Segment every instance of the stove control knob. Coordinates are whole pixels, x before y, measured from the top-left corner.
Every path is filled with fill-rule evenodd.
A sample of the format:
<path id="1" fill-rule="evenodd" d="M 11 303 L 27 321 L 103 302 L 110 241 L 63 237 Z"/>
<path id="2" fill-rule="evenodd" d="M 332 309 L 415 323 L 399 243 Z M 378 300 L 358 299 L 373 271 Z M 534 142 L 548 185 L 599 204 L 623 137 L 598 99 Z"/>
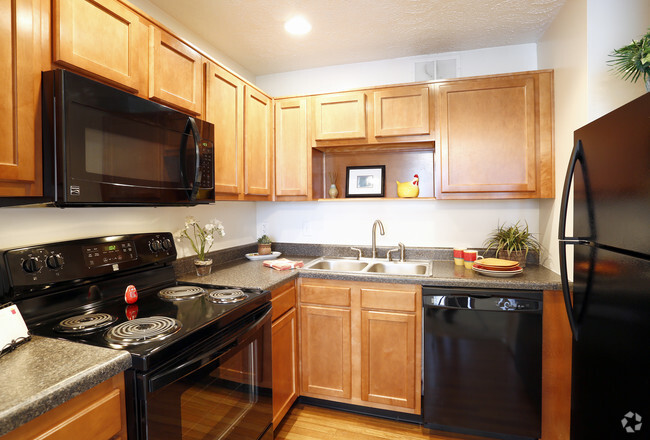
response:
<path id="1" fill-rule="evenodd" d="M 172 247 L 172 243 L 170 239 L 166 238 L 162 240 L 162 247 L 164 250 L 168 250 Z"/>
<path id="2" fill-rule="evenodd" d="M 64 261 L 63 257 L 59 254 L 52 254 L 47 257 L 46 262 L 48 268 L 53 269 L 57 269 L 61 267 L 63 265 Z"/>
<path id="3" fill-rule="evenodd" d="M 159 252 L 162 248 L 162 246 L 160 240 L 152 240 L 149 244 L 151 251 L 155 252 Z"/>
<path id="4" fill-rule="evenodd" d="M 26 259 L 25 259 L 22 264 L 24 271 L 28 273 L 34 273 L 40 270 L 40 265 L 38 259 L 35 257 L 30 257 Z"/>

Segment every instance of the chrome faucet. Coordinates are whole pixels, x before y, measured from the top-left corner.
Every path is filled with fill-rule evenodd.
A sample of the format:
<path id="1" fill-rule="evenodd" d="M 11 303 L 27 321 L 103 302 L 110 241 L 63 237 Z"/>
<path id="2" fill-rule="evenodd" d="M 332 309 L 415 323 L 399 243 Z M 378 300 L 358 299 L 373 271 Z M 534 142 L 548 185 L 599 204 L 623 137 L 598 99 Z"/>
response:
<path id="1" fill-rule="evenodd" d="M 372 258 L 375 259 L 377 255 L 376 244 L 376 227 L 379 226 L 380 233 L 381 235 L 385 235 L 385 233 L 383 225 L 381 221 L 380 220 L 376 220 L 373 224 L 372 231 Z"/>

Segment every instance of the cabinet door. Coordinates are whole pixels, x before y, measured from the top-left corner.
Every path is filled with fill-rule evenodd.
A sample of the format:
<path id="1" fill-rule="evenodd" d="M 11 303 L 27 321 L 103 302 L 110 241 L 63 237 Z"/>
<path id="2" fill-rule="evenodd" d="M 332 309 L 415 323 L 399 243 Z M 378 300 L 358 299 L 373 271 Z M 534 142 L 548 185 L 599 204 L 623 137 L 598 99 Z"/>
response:
<path id="1" fill-rule="evenodd" d="M 430 133 L 429 114 L 429 87 L 425 85 L 416 87 L 398 87 L 373 92 L 374 108 L 374 133 L 375 137 L 411 135 L 425 135 Z"/>
<path id="2" fill-rule="evenodd" d="M 135 13 L 116 1 L 110 0 L 55 0 L 53 4 L 53 62 L 97 76 L 121 86 L 133 92 L 140 92 L 145 89 L 146 79 L 147 45 L 147 28 Z"/>
<path id="3" fill-rule="evenodd" d="M 361 400 L 407 408 L 415 408 L 415 386 L 416 363 L 416 318 L 414 314 L 361 310 Z"/>
<path id="4" fill-rule="evenodd" d="M 235 196 L 243 191 L 243 113 L 244 83 L 237 77 L 213 63 L 206 63 L 206 95 L 205 116 L 206 120 L 214 124 L 216 133 L 214 145 L 215 155 L 215 190 L 217 200 L 223 194 Z"/>
<path id="5" fill-rule="evenodd" d="M 296 308 L 292 308 L 272 323 L 272 358 L 273 424 L 276 428 L 299 394 L 297 317 Z"/>
<path id="6" fill-rule="evenodd" d="M 275 164 L 276 196 L 309 196 L 308 188 L 311 174 L 310 159 L 310 148 L 307 129 L 307 98 L 276 100 L 275 109 L 276 128 L 275 141 Z"/>
<path id="7" fill-rule="evenodd" d="M 301 392 L 317 396 L 329 396 L 341 398 L 351 398 L 351 341 L 350 310 L 316 306 L 301 306 L 300 314 L 301 320 L 301 355 L 302 381 Z"/>
<path id="8" fill-rule="evenodd" d="M 315 136 L 315 140 L 357 139 L 366 137 L 366 98 L 364 92 L 346 92 L 346 93 L 323 95 L 317 96 L 313 98 L 313 105 Z"/>
<path id="9" fill-rule="evenodd" d="M 202 57 L 198 52 L 171 35 L 154 26 L 150 26 L 149 91 L 149 98 L 167 105 L 173 106 L 197 115 L 201 113 L 203 89 L 202 84 Z"/>
<path id="10" fill-rule="evenodd" d="M 40 188 L 36 188 L 37 170 L 40 170 L 40 113 L 38 87 L 40 83 L 40 15 L 40 2 L 35 0 L 17 0 L 12 2 L 1 2 L 0 7 L 0 61 L 3 67 L 0 71 L 0 112 L 3 116 L 0 120 L 0 135 L 3 140 L 0 149 L 0 196 L 29 196 L 36 195 Z"/>
<path id="11" fill-rule="evenodd" d="M 520 196 L 535 196 L 537 188 L 537 172 L 536 165 L 538 158 L 536 112 L 536 94 L 534 77 L 529 76 L 509 76 L 447 83 L 439 86 L 440 151 L 440 195 L 459 193 L 515 193 Z"/>
<path id="12" fill-rule="evenodd" d="M 244 155 L 245 159 L 244 180 L 245 195 L 262 196 L 272 196 L 272 171 L 273 167 L 272 132 L 272 107 L 271 99 L 246 84 L 244 111 L 245 118 L 244 127 Z"/>

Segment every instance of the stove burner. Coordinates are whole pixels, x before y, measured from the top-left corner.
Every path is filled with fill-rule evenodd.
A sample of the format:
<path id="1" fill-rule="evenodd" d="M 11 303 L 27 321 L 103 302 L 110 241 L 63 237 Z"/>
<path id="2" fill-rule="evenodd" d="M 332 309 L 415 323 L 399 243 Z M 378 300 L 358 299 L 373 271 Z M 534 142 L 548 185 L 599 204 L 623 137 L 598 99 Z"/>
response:
<path id="1" fill-rule="evenodd" d="M 179 301 L 197 298 L 204 294 L 206 292 L 203 288 L 196 286 L 175 286 L 168 288 L 162 289 L 157 295 L 162 299 L 172 301 Z"/>
<path id="2" fill-rule="evenodd" d="M 245 300 L 249 296 L 241 290 L 237 289 L 224 289 L 222 290 L 214 290 L 209 293 L 207 298 L 211 301 L 215 303 L 233 303 Z"/>
<path id="3" fill-rule="evenodd" d="M 106 327 L 115 322 L 118 318 L 106 313 L 93 313 L 95 314 L 76 315 L 62 320 L 59 324 L 54 327 L 55 331 L 60 333 L 75 334 L 80 334 L 95 331 Z"/>
<path id="4" fill-rule="evenodd" d="M 128 345 L 139 344 L 155 340 L 160 340 L 172 335 L 181 329 L 181 322 L 173 318 L 161 316 L 154 316 L 145 318 L 138 318 L 130 321 L 124 322 L 110 329 L 106 332 L 105 339 L 110 343 L 122 345 Z"/>

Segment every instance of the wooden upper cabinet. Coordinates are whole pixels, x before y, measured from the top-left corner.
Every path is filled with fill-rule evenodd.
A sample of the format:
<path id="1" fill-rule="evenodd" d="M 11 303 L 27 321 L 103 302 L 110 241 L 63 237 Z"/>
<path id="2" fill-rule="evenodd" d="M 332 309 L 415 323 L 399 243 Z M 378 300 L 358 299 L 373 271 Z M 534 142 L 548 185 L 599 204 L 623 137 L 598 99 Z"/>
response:
<path id="1" fill-rule="evenodd" d="M 438 85 L 439 153 L 437 167 L 439 179 L 436 196 L 440 198 L 528 198 L 553 197 L 552 95 L 552 81 L 550 72 L 538 72 L 449 82 Z"/>
<path id="2" fill-rule="evenodd" d="M 367 134 L 366 129 L 366 97 L 365 92 L 350 92 L 335 94 L 321 95 L 313 97 L 313 112 L 315 136 L 314 137 L 316 141 L 328 140 L 351 139 L 355 139 L 366 138 Z"/>
<path id="3" fill-rule="evenodd" d="M 175 37 L 156 27 L 150 25 L 149 88 L 149 98 L 171 106 L 179 108 L 193 114 L 200 115 L 202 108 L 203 86 L 202 79 L 203 75 L 202 56 L 196 51 Z"/>
<path id="4" fill-rule="evenodd" d="M 308 134 L 308 123 L 307 98 L 277 100 L 275 104 L 275 191 L 277 196 L 302 196 L 306 198 L 310 195 L 309 185 L 311 181 L 310 148 Z"/>
<path id="5" fill-rule="evenodd" d="M 214 145 L 215 155 L 215 191 L 217 200 L 224 195 L 236 196 L 243 191 L 243 119 L 244 83 L 234 75 L 214 63 L 208 62 L 206 66 L 206 92 L 205 115 L 206 120 L 214 124 L 216 133 Z"/>
<path id="6" fill-rule="evenodd" d="M 273 157 L 272 128 L 272 102 L 270 98 L 246 84 L 245 89 L 244 118 L 244 156 L 245 160 L 244 173 L 244 192 L 246 196 L 263 196 L 270 199 L 273 195 L 272 186 Z"/>
<path id="7" fill-rule="evenodd" d="M 413 87 L 396 87 L 373 92 L 374 110 L 374 137 L 384 137 L 412 135 L 425 135 L 430 134 L 429 107 L 429 85 Z"/>
<path id="8" fill-rule="evenodd" d="M 40 81 L 40 0 L 16 0 L 11 2 L 0 2 L 0 62 L 3 66 L 0 70 L 0 112 L 3 116 L 0 120 L 0 135 L 3 140 L 0 149 L 0 196 L 33 196 L 42 194 L 39 180 L 41 151 L 39 91 Z"/>
<path id="9" fill-rule="evenodd" d="M 147 39 L 147 27 L 134 12 L 118 2 L 111 0 L 53 0 L 53 61 L 63 66 L 78 70 L 84 73 L 99 77 L 133 92 L 144 92 L 146 87 Z"/>

